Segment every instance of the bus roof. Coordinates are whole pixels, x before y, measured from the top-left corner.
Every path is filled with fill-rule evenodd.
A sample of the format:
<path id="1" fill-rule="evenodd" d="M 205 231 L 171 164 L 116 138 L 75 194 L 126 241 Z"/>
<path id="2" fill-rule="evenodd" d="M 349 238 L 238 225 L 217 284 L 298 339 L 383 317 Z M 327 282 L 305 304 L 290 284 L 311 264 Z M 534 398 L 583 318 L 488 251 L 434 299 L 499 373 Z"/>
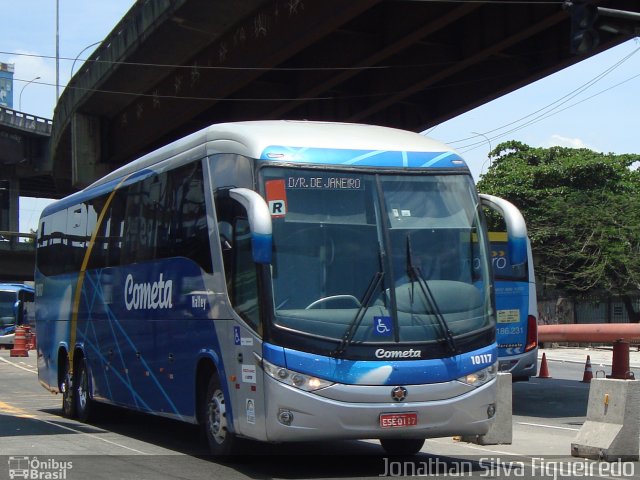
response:
<path id="1" fill-rule="evenodd" d="M 387 127 L 359 124 L 284 120 L 272 121 L 252 121 L 215 124 L 169 144 L 134 161 L 112 172 L 90 186 L 95 187 L 133 172 L 145 169 L 179 154 L 206 144 L 206 153 L 235 153 L 267 161 L 297 161 L 303 163 L 317 163 L 309 153 L 315 150 L 323 150 L 361 152 L 386 152 L 427 153 L 432 155 L 420 164 L 386 164 L 377 161 L 376 166 L 401 167 L 418 167 L 427 168 L 435 164 L 425 165 L 431 159 L 441 156 L 456 162 L 447 166 L 457 168 L 467 168 L 465 163 L 451 147 L 418 133 Z M 273 149 L 278 149 L 282 155 L 276 153 Z M 332 160 L 332 164 L 341 164 Z"/>
<path id="2" fill-rule="evenodd" d="M 153 171 L 155 166 L 178 156 L 188 155 L 194 159 L 216 153 L 233 153 L 264 161 L 285 162 L 359 167 L 426 168 L 444 168 L 468 171 L 467 165 L 452 147 L 418 133 L 393 128 L 363 124 L 283 120 L 265 120 L 214 124 L 147 154 L 106 175 L 83 190 L 45 208 L 43 216 L 63 208 L 68 204 L 95 194 L 94 189 L 109 191 L 110 183 L 136 172 Z"/>

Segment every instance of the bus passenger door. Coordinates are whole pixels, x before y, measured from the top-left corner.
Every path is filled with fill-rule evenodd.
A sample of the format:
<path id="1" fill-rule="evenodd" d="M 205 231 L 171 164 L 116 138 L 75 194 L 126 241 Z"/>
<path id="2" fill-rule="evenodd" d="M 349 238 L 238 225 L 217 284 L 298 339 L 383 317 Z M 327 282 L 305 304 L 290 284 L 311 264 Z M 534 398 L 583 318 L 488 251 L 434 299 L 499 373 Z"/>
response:
<path id="1" fill-rule="evenodd" d="M 221 340 L 221 345 L 233 411 L 235 432 L 257 439 L 265 440 L 265 404 L 262 371 L 257 364 L 262 352 L 262 326 L 259 297 L 258 278 L 259 265 L 254 262 L 252 254 L 251 230 L 245 209 L 237 202 L 229 198 L 220 198 L 217 203 L 218 226 L 228 295 L 234 310 L 233 320 L 228 323 L 225 340 Z"/>

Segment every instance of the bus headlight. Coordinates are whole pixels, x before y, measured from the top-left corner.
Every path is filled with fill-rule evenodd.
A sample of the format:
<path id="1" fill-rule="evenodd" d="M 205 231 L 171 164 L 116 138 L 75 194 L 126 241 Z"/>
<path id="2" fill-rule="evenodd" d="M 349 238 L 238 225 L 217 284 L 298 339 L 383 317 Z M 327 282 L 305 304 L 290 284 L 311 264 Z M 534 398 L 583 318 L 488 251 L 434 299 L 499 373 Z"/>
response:
<path id="1" fill-rule="evenodd" d="M 271 377 L 283 383 L 300 389 L 306 391 L 312 391 L 327 387 L 335 383 L 287 369 L 286 368 L 274 365 L 263 359 L 262 362 L 264 370 Z"/>
<path id="2" fill-rule="evenodd" d="M 498 370 L 498 364 L 497 362 L 492 365 L 476 372 L 467 375 L 462 377 L 458 378 L 458 381 L 465 383 L 474 387 L 478 387 L 488 382 L 496 377 Z"/>

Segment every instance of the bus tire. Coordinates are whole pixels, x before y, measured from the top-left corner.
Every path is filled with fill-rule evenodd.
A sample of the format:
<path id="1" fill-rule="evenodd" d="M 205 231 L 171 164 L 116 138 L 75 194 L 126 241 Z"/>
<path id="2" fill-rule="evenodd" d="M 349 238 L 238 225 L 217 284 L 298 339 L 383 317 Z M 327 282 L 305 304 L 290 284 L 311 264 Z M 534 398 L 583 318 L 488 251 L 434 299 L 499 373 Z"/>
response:
<path id="1" fill-rule="evenodd" d="M 75 375 L 74 390 L 74 394 L 76 405 L 76 413 L 79 420 L 83 422 L 89 422 L 94 418 L 95 408 L 94 402 L 90 397 L 90 376 L 86 361 L 84 357 L 78 362 L 78 366 Z"/>
<path id="2" fill-rule="evenodd" d="M 70 371 L 68 358 L 65 356 L 63 361 L 64 363 L 62 367 L 63 369 L 60 382 L 59 389 L 62 394 L 62 412 L 64 417 L 72 419 L 76 417 L 76 403 L 74 397 L 73 379 Z"/>
<path id="3" fill-rule="evenodd" d="M 417 454 L 422 448 L 425 442 L 425 439 L 380 439 L 380 442 L 387 454 L 395 456 L 409 456 Z"/>
<path id="4" fill-rule="evenodd" d="M 203 411 L 202 412 L 203 425 L 209 446 L 210 453 L 215 456 L 224 458 L 236 454 L 238 449 L 238 440 L 233 432 L 228 429 L 228 416 L 226 410 L 226 400 L 218 376 L 214 374 L 210 378 L 206 394 L 205 400 L 202 404 Z"/>

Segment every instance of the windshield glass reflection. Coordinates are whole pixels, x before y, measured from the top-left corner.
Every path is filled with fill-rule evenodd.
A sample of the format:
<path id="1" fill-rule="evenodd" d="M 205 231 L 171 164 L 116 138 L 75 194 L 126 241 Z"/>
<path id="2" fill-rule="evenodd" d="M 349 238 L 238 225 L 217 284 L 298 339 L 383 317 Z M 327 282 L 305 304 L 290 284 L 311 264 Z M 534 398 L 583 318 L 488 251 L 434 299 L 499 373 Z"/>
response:
<path id="1" fill-rule="evenodd" d="M 265 192 L 269 203 L 277 202 L 280 208 L 273 216 L 274 259 L 272 266 L 272 288 L 275 308 L 274 325 L 308 335 L 348 342 L 369 343 L 450 341 L 453 337 L 486 327 L 492 323 L 487 256 L 473 184 L 470 177 L 461 175 L 434 176 L 358 174 L 278 168 L 263 169 Z M 411 275 L 411 265 L 420 275 Z"/>

